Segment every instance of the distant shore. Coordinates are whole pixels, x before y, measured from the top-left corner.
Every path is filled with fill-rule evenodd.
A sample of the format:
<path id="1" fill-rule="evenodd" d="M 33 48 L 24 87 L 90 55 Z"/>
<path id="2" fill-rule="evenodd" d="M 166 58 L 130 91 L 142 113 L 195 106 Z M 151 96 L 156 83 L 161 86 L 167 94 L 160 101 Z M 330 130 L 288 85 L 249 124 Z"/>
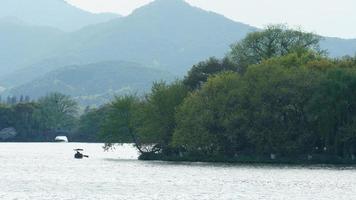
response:
<path id="1" fill-rule="evenodd" d="M 185 156 L 181 157 L 177 156 L 163 156 L 158 154 L 152 155 L 154 154 L 141 154 L 138 159 L 141 160 L 161 161 L 184 162 L 197 162 L 216 163 L 220 163 L 243 164 L 276 164 L 299 165 L 313 165 L 317 164 L 324 165 L 356 165 L 356 160 L 340 158 L 341 157 L 335 157 L 319 155 L 313 155 L 312 158 L 305 156 L 300 156 L 292 158 L 293 157 L 279 157 L 272 159 L 267 156 L 237 156 L 232 158 L 228 157 L 207 157 Z"/>

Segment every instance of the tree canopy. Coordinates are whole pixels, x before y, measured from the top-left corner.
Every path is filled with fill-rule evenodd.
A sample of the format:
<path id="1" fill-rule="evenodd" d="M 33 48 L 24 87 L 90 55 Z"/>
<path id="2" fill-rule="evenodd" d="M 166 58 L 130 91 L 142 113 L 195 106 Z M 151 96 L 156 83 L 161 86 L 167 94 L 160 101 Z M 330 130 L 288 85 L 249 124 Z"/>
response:
<path id="1" fill-rule="evenodd" d="M 312 33 L 308 33 L 298 30 L 289 29 L 289 28 L 283 25 L 272 25 L 261 31 L 255 32 L 249 34 L 242 40 L 232 45 L 231 46 L 231 50 L 228 56 L 237 64 L 239 72 L 245 72 L 247 67 L 254 64 L 258 64 L 265 60 L 273 57 L 277 57 L 287 55 L 292 53 L 296 53 L 301 54 L 310 51 L 316 52 L 320 54 L 324 52 L 320 50 L 319 42 L 322 38 Z"/>

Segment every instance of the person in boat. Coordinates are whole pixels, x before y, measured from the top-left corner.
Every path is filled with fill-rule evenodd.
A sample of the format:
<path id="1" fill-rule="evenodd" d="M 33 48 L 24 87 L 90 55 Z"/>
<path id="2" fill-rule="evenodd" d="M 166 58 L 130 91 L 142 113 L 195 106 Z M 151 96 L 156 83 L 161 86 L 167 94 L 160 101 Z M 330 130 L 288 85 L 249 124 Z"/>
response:
<path id="1" fill-rule="evenodd" d="M 89 156 L 87 155 L 82 154 L 81 151 L 83 151 L 83 149 L 74 149 L 75 152 L 76 150 L 75 156 L 74 154 L 74 158 L 78 159 L 82 159 L 84 157 L 89 158 Z"/>
<path id="2" fill-rule="evenodd" d="M 78 151 L 77 151 L 74 156 L 75 158 L 80 159 L 84 157 L 84 155 Z"/>

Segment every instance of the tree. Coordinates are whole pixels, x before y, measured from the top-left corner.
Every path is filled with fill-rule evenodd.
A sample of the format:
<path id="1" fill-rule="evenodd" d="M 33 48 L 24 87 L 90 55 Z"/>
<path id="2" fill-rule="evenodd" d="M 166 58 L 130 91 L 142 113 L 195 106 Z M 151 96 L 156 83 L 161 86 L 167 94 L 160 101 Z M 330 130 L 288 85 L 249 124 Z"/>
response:
<path id="1" fill-rule="evenodd" d="M 104 147 L 106 150 L 114 147 L 115 144 L 122 143 L 133 143 L 140 152 L 141 154 L 145 153 L 145 146 L 140 140 L 135 128 L 137 126 L 136 121 L 134 115 L 137 111 L 139 109 L 140 103 L 139 99 L 133 95 L 126 95 L 128 96 L 116 97 L 114 101 L 109 104 L 109 108 L 107 116 L 102 125 L 100 133 L 101 138 L 106 142 Z"/>
<path id="2" fill-rule="evenodd" d="M 170 154 L 170 145 L 172 138 L 173 133 L 176 126 L 175 117 L 177 107 L 182 103 L 188 92 L 188 89 L 183 85 L 181 81 L 177 81 L 171 84 L 167 84 L 164 82 L 154 83 L 151 93 L 146 96 L 146 100 L 142 106 L 142 110 L 138 114 L 136 118 L 141 120 L 140 126 L 138 127 L 138 131 L 141 139 L 147 143 L 151 143 L 156 145 L 156 147 L 162 149 L 165 154 Z"/>
<path id="3" fill-rule="evenodd" d="M 13 114 L 12 116 L 11 107 L 8 105 L 4 105 L 0 104 L 0 129 L 2 129 L 10 127 L 14 125 Z"/>
<path id="4" fill-rule="evenodd" d="M 11 96 L 7 96 L 6 104 L 9 105 L 11 105 Z"/>
<path id="5" fill-rule="evenodd" d="M 21 103 L 25 102 L 24 101 L 24 97 L 25 96 L 21 95 L 19 101 Z"/>
<path id="6" fill-rule="evenodd" d="M 18 103 L 17 97 L 16 96 L 12 96 L 11 99 L 11 103 L 9 104 L 14 105 Z"/>
<path id="7" fill-rule="evenodd" d="M 258 65 L 249 68 L 244 76 L 243 92 L 242 94 L 245 98 L 246 103 L 243 108 L 245 117 L 248 119 L 246 130 L 248 130 L 248 137 L 251 143 L 255 146 L 255 154 L 269 154 L 271 153 L 292 156 L 291 155 L 301 154 L 311 152 L 316 142 L 311 129 L 311 123 L 307 111 L 307 105 L 316 89 L 319 82 L 319 75 L 312 71 L 301 66 L 292 68 L 287 68 L 283 66 L 273 65 Z"/>
<path id="8" fill-rule="evenodd" d="M 209 76 L 225 71 L 237 71 L 237 69 L 236 65 L 232 62 L 231 62 L 229 58 L 225 57 L 225 58 L 221 60 L 214 58 L 210 58 L 206 61 L 201 62 L 196 65 L 194 65 L 188 73 L 188 74 L 184 79 L 183 83 L 191 90 L 199 89 L 203 83 L 204 83 L 208 80 Z"/>
<path id="9" fill-rule="evenodd" d="M 30 102 L 30 97 L 29 96 L 25 96 L 25 102 L 28 103 Z"/>
<path id="10" fill-rule="evenodd" d="M 226 72 L 209 78 L 207 83 L 202 86 L 201 90 L 194 92 L 185 99 L 176 116 L 177 123 L 177 127 L 174 133 L 173 140 L 174 145 L 183 149 L 190 153 L 195 153 L 202 154 L 206 156 L 212 156 L 221 155 L 232 156 L 246 144 L 243 134 L 239 128 L 239 116 L 235 116 L 235 111 L 238 110 L 239 104 L 238 86 L 240 85 L 240 77 L 237 73 L 231 72 Z"/>
<path id="11" fill-rule="evenodd" d="M 315 132 L 319 133 L 322 141 L 321 143 L 322 147 L 326 147 L 328 153 L 339 156 L 343 156 L 352 154 L 354 150 L 356 135 L 354 130 L 356 119 L 356 70 L 354 69 L 334 68 L 327 71 L 318 88 L 318 91 L 314 93 L 312 101 L 310 103 L 309 111 L 315 120 Z"/>
<path id="12" fill-rule="evenodd" d="M 63 132 L 67 133 L 73 130 L 74 126 L 75 126 L 78 113 L 78 104 L 69 96 L 63 94 L 57 93 L 51 93 L 46 96 L 39 99 L 38 102 L 39 109 L 35 113 L 41 130 L 52 133 Z"/>
<path id="13" fill-rule="evenodd" d="M 100 136 L 99 134 L 103 127 L 104 122 L 108 116 L 109 111 L 111 106 L 107 105 L 100 106 L 102 107 L 96 109 L 96 108 L 92 109 L 88 107 L 87 106 L 84 112 L 80 118 L 78 128 L 73 136 L 73 140 L 92 142 L 97 142 L 101 140 Z"/>
<path id="14" fill-rule="evenodd" d="M 35 103 L 20 103 L 13 106 L 12 107 L 12 114 L 14 121 L 13 120 L 13 125 L 16 130 L 18 133 L 17 139 L 23 141 L 35 141 L 40 140 L 38 133 L 39 131 L 37 126 L 36 125 L 36 120 L 34 116 L 34 114 L 38 108 L 38 105 Z"/>
<path id="15" fill-rule="evenodd" d="M 297 53 L 299 54 L 311 51 L 321 54 L 324 52 L 320 50 L 319 43 L 321 37 L 311 33 L 306 33 L 299 30 L 292 30 L 287 27 L 283 25 L 275 25 L 273 26 L 268 26 L 265 30 L 248 34 L 243 40 L 232 45 L 229 57 L 237 64 L 239 72 L 244 73 L 248 66 L 261 63 L 264 60 L 274 57 L 282 56 L 287 55 L 293 53 Z"/>

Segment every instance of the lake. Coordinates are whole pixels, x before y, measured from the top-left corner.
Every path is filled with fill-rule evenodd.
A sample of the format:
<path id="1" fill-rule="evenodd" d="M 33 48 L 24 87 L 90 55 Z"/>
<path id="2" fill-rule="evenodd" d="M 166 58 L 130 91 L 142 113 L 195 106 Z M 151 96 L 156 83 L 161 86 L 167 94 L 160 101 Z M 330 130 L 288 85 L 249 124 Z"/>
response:
<path id="1" fill-rule="evenodd" d="M 140 200 L 157 199 L 168 200 L 175 199 L 230 200 L 245 199 L 249 200 L 264 199 L 303 199 L 331 200 L 356 199 L 356 168 L 348 167 L 323 167 L 319 166 L 307 167 L 285 166 L 259 166 L 198 163 L 182 163 L 146 161 L 137 161 L 137 151 L 129 144 L 118 147 L 115 151 L 104 152 L 101 144 L 69 143 L 0 143 L 0 199 L 73 200 L 83 199 L 88 200 L 107 199 Z M 89 159 L 77 160 L 73 158 L 75 148 L 83 148 L 90 157 Z"/>

